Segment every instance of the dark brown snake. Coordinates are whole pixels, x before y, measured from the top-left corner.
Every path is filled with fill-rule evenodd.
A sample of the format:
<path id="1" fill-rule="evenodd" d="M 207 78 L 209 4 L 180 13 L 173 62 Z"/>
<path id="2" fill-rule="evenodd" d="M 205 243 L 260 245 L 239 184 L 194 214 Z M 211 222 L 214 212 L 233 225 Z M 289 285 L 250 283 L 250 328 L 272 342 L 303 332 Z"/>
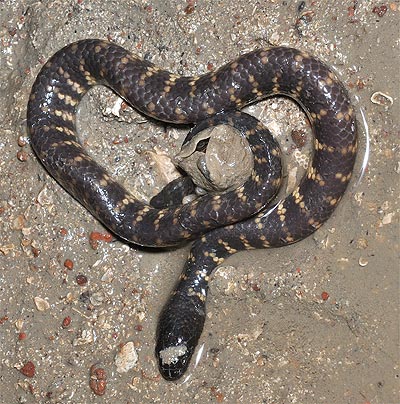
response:
<path id="1" fill-rule="evenodd" d="M 203 328 L 205 317 L 205 305 L 209 278 L 213 270 L 232 254 L 242 250 L 284 246 L 308 237 L 327 220 L 341 199 L 352 174 L 357 147 L 355 114 L 344 86 L 327 66 L 308 54 L 295 49 L 278 47 L 250 52 L 215 71 L 199 77 L 181 77 L 160 69 L 112 43 L 94 39 L 81 41 L 67 46 L 58 52 L 44 65 L 33 86 L 28 106 L 28 126 L 33 149 L 50 174 L 101 222 L 121 238 L 136 244 L 156 247 L 176 244 L 186 239 L 196 238 L 178 284 L 161 313 L 157 333 L 156 354 L 163 377 L 172 380 L 179 378 L 186 370 Z M 315 134 L 313 159 L 305 175 L 296 189 L 274 208 L 265 209 L 266 197 L 272 198 L 280 183 L 279 149 L 258 124 L 250 121 L 250 128 L 242 131 L 248 139 L 254 154 L 254 170 L 244 186 L 219 196 L 209 195 L 181 207 L 156 209 L 137 200 L 109 176 L 106 171 L 89 156 L 78 141 L 75 124 L 77 108 L 81 99 L 90 88 L 99 84 L 110 87 L 139 111 L 158 120 L 182 124 L 197 123 L 211 117 L 216 125 L 225 119 L 231 124 L 243 115 L 233 113 L 224 118 L 222 112 L 239 110 L 246 105 L 272 95 L 281 94 L 295 99 L 307 113 Z M 267 174 L 265 168 L 267 162 L 276 168 L 272 174 Z"/>

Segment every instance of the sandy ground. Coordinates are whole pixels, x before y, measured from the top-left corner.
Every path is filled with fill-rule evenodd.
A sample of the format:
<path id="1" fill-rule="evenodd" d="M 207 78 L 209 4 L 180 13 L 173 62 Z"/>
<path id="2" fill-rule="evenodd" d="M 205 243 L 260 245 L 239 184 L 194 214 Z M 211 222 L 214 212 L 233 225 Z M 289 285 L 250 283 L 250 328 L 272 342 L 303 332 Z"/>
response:
<path id="1" fill-rule="evenodd" d="M 173 1 L 14 1 L 0 1 L 0 378 L 0 403 L 239 403 L 319 403 L 386 404 L 399 402 L 399 250 L 398 203 L 399 145 L 399 2 L 343 1 L 261 1 L 249 0 L 197 2 Z M 211 283 L 206 326 L 199 345 L 204 350 L 196 367 L 193 360 L 186 378 L 176 383 L 166 382 L 159 375 L 154 355 L 156 319 L 183 265 L 189 246 L 162 252 L 141 250 L 107 238 L 107 231 L 48 176 L 33 154 L 26 137 L 26 107 L 31 85 L 43 62 L 68 42 L 90 37 L 108 38 L 173 72 L 198 75 L 231 60 L 244 51 L 268 45 L 289 45 L 309 51 L 333 66 L 351 91 L 358 112 L 361 145 L 354 182 L 331 220 L 310 238 L 285 249 L 245 252 L 236 255 L 217 271 Z M 141 196 L 148 197 L 166 178 L 160 179 L 150 152 L 176 153 L 186 131 L 151 122 L 125 106 L 108 90 L 101 88 L 90 93 L 82 104 L 79 120 L 80 133 L 92 154 L 110 168 L 110 172 Z M 278 134 L 287 158 L 297 154 L 289 144 L 291 130 L 298 124 L 288 113 L 299 111 L 291 103 L 273 100 L 251 110 Z M 89 368 L 99 362 L 108 375 L 106 395 L 96 397 L 89 387 Z M 127 373 L 116 372 L 115 356 L 127 342 L 132 342 L 139 359 Z M 363 176 L 359 175 L 368 146 L 367 132 L 370 136 L 368 165 Z M 92 231 L 104 236 L 104 241 L 89 240 Z M 378 91 L 392 98 L 380 97 L 375 104 L 370 99 Z M 35 365 L 34 375 L 29 375 L 28 361 Z M 77 282 L 83 274 L 88 282 Z M 363 125 L 362 110 L 368 126 Z"/>

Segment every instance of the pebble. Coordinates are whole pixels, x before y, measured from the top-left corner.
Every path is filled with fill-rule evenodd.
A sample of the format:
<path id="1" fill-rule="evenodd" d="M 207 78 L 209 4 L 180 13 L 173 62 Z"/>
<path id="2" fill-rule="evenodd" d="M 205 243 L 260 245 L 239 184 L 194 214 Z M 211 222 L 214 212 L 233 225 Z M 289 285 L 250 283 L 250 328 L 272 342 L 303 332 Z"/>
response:
<path id="1" fill-rule="evenodd" d="M 64 262 L 64 267 L 70 270 L 72 270 L 74 266 L 73 261 L 69 259 L 66 259 Z"/>
<path id="2" fill-rule="evenodd" d="M 325 291 L 324 290 L 321 294 L 321 297 L 323 301 L 324 301 L 328 300 L 329 296 L 329 293 Z"/>
<path id="3" fill-rule="evenodd" d="M 134 367 L 135 367 L 138 361 L 138 356 L 133 342 L 128 342 L 122 346 L 118 352 L 115 357 L 115 361 L 116 369 L 118 373 L 125 373 Z"/>
<path id="4" fill-rule="evenodd" d="M 91 366 L 90 371 L 90 378 L 89 385 L 94 394 L 101 396 L 105 394 L 106 390 L 107 382 L 106 372 L 104 368 L 100 367 L 100 365 L 99 364 L 95 364 Z"/>
<path id="5" fill-rule="evenodd" d="M 70 326 L 71 322 L 71 318 L 72 317 L 68 316 L 64 318 L 62 322 L 62 327 L 64 328 L 68 328 Z"/>
<path id="6" fill-rule="evenodd" d="M 392 221 L 392 217 L 393 219 L 394 213 L 392 212 L 389 213 L 384 215 L 384 217 L 382 219 L 382 224 L 385 225 L 390 224 Z"/>
<path id="7" fill-rule="evenodd" d="M 30 361 L 29 361 L 24 364 L 24 365 L 20 370 L 21 373 L 27 377 L 31 377 L 30 378 L 34 377 L 35 373 L 35 365 Z"/>
<path id="8" fill-rule="evenodd" d="M 40 297 L 35 297 L 34 300 L 34 302 L 38 311 L 45 311 L 49 309 L 50 307 L 50 305 L 48 301 Z"/>
<path id="9" fill-rule="evenodd" d="M 81 274 L 78 274 L 76 277 L 76 282 L 79 286 L 83 286 L 87 284 L 88 281 L 86 276 Z"/>
<path id="10" fill-rule="evenodd" d="M 93 332 L 90 330 L 85 329 L 81 331 L 80 335 L 76 337 L 73 341 L 73 346 L 80 346 L 90 344 L 94 342 Z"/>

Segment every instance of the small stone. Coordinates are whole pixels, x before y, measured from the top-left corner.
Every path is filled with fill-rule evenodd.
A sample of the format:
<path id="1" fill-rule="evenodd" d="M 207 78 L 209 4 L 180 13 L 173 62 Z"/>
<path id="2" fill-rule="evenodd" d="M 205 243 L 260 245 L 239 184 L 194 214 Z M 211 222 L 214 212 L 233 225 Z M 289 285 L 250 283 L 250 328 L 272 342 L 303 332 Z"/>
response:
<path id="1" fill-rule="evenodd" d="M 35 368 L 34 364 L 30 361 L 29 361 L 24 364 L 24 365 L 20 370 L 21 373 L 27 377 L 33 377 L 35 374 Z"/>
<path id="2" fill-rule="evenodd" d="M 74 265 L 73 261 L 69 259 L 66 259 L 64 262 L 64 267 L 68 269 L 68 270 L 72 270 Z"/>
<path id="3" fill-rule="evenodd" d="M 357 241 L 357 247 L 360 249 L 366 249 L 368 247 L 368 243 L 367 239 L 363 238 L 359 238 Z"/>
<path id="4" fill-rule="evenodd" d="M 392 212 L 385 214 L 382 219 L 382 224 L 385 225 L 390 224 L 392 221 L 392 217 L 393 219 L 394 213 Z"/>
<path id="5" fill-rule="evenodd" d="M 76 281 L 78 285 L 82 286 L 86 285 L 88 281 L 86 276 L 81 274 L 80 274 L 76 276 Z"/>
<path id="6" fill-rule="evenodd" d="M 37 200 L 41 207 L 42 206 L 48 206 L 53 204 L 53 200 L 52 195 L 49 189 L 45 186 L 39 193 L 37 197 Z"/>
<path id="7" fill-rule="evenodd" d="M 35 297 L 34 300 L 34 302 L 38 311 L 45 311 L 49 309 L 50 307 L 50 305 L 48 301 L 40 297 Z"/>
<path id="8" fill-rule="evenodd" d="M 90 371 L 90 378 L 89 385 L 94 394 L 101 396 L 105 394 L 106 389 L 107 385 L 107 377 L 105 369 L 99 366 L 99 364 L 95 364 L 91 366 Z"/>
<path id="9" fill-rule="evenodd" d="M 80 346 L 89 344 L 93 343 L 94 339 L 93 336 L 93 332 L 89 330 L 85 329 L 86 330 L 82 330 L 79 336 L 73 340 L 73 346 Z"/>
<path id="10" fill-rule="evenodd" d="M 26 220 L 24 215 L 20 214 L 13 220 L 12 227 L 13 230 L 22 230 L 23 226 L 24 228 L 25 222 Z"/>
<path id="11" fill-rule="evenodd" d="M 24 323 L 24 320 L 22 319 L 18 319 L 17 321 L 16 319 L 15 326 L 18 331 L 21 331 L 23 327 Z"/>
<path id="12" fill-rule="evenodd" d="M 25 136 L 20 135 L 18 138 L 18 146 L 22 147 L 27 145 L 28 143 L 28 138 Z"/>
<path id="13" fill-rule="evenodd" d="M 106 271 L 103 275 L 101 279 L 102 282 L 108 283 L 112 283 L 115 277 L 113 270 L 113 269 L 110 268 L 106 270 Z"/>
<path id="14" fill-rule="evenodd" d="M 28 157 L 28 155 L 25 151 L 21 150 L 20 149 L 17 153 L 17 159 L 22 162 L 27 161 Z"/>
<path id="15" fill-rule="evenodd" d="M 62 322 L 62 327 L 64 328 L 68 328 L 71 323 L 71 318 L 72 317 L 68 316 L 64 318 Z"/>
<path id="16" fill-rule="evenodd" d="M 103 292 L 99 291 L 100 292 L 95 292 L 90 295 L 89 299 L 90 303 L 94 306 L 99 306 L 104 302 L 105 298 L 105 297 Z"/>
<path id="17" fill-rule="evenodd" d="M 116 369 L 118 373 L 126 373 L 131 369 L 136 366 L 138 360 L 138 356 L 133 342 L 128 342 L 122 346 L 118 352 L 115 357 L 115 361 Z"/>
<path id="18" fill-rule="evenodd" d="M 321 294 L 321 298 L 323 301 L 327 301 L 329 298 L 329 293 L 325 291 L 324 290 Z"/>
<path id="19" fill-rule="evenodd" d="M 15 250 L 15 245 L 13 244 L 9 244 L 5 245 L 0 245 L 0 253 L 4 255 L 5 256 L 9 254 L 14 250 Z"/>

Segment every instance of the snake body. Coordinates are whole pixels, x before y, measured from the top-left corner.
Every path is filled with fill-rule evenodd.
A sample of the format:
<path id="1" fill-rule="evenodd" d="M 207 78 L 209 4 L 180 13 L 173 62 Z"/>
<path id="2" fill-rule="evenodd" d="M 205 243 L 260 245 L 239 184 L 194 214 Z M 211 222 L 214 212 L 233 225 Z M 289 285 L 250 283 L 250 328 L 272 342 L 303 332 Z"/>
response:
<path id="1" fill-rule="evenodd" d="M 181 77 L 160 69 L 115 44 L 95 39 L 80 41 L 67 46 L 58 52 L 44 65 L 33 86 L 28 106 L 28 126 L 33 149 L 50 174 L 74 197 L 115 234 L 132 243 L 149 246 L 169 246 L 196 237 L 180 280 L 161 314 L 158 326 L 156 353 L 162 375 L 169 380 L 178 379 L 185 371 L 203 328 L 208 281 L 212 271 L 230 255 L 242 250 L 284 246 L 298 241 L 313 233 L 327 220 L 341 199 L 352 174 L 357 148 L 355 113 L 344 86 L 326 65 L 308 54 L 292 48 L 278 47 L 250 52 L 214 71 L 199 77 Z M 238 110 L 250 103 L 272 95 L 283 94 L 296 100 L 306 111 L 314 130 L 314 155 L 305 176 L 295 190 L 272 209 L 265 209 L 266 199 L 274 195 L 280 183 L 279 149 L 272 140 L 254 139 L 255 127 L 243 131 L 254 153 L 254 169 L 248 180 L 242 187 L 219 196 L 207 196 L 183 206 L 156 209 L 137 200 L 109 176 L 106 171 L 89 156 L 78 141 L 75 124 L 77 108 L 82 97 L 92 87 L 99 84 L 110 87 L 142 113 L 162 121 L 183 124 L 196 123 L 214 116 L 217 122 L 221 112 Z M 268 175 L 264 169 L 266 161 L 265 152 L 275 171 Z"/>

